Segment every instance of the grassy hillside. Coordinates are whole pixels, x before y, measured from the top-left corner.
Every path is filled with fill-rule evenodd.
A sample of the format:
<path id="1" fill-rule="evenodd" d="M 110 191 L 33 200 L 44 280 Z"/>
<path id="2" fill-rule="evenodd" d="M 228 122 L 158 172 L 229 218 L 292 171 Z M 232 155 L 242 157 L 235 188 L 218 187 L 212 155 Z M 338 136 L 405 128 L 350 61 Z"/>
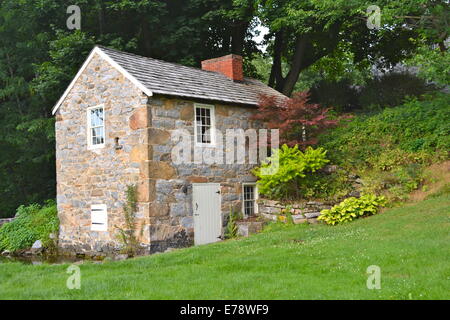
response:
<path id="1" fill-rule="evenodd" d="M 448 246 L 450 239 L 450 195 L 442 195 L 416 204 L 389 210 L 381 214 L 344 225 L 333 227 L 322 225 L 273 226 L 263 233 L 246 239 L 229 241 L 119 262 L 109 262 L 99 265 L 88 263 L 81 266 L 81 290 L 70 290 L 66 289 L 67 265 L 44 265 L 36 266 L 13 263 L 0 264 L 0 299 L 49 299 L 59 298 L 68 299 L 253 299 L 450 299 L 450 253 Z M 378 265 L 381 269 L 381 290 L 368 290 L 366 270 L 369 265 Z"/>
<path id="2" fill-rule="evenodd" d="M 450 123 L 449 94 L 437 94 L 424 97 L 420 100 L 413 99 L 398 107 L 385 109 L 381 112 L 376 114 L 355 116 L 350 122 L 335 129 L 321 137 L 321 146 L 328 150 L 327 156 L 336 164 L 356 174 L 361 178 L 364 192 L 370 193 L 383 194 L 391 201 L 403 201 L 407 199 L 410 193 L 423 185 L 425 177 L 424 170 L 429 165 L 442 162 L 449 159 L 450 141 Z"/>

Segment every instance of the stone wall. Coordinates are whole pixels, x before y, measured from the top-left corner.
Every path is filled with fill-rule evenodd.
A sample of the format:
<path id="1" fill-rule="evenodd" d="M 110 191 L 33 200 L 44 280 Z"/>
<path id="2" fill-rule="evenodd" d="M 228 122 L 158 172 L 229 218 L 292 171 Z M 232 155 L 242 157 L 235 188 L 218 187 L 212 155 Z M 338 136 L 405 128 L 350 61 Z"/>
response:
<path id="1" fill-rule="evenodd" d="M 321 210 L 330 209 L 335 203 L 328 202 L 312 201 L 308 201 L 288 203 L 284 203 L 272 200 L 260 199 L 258 203 L 259 215 L 267 219 L 271 220 L 275 220 L 280 212 L 289 208 L 289 210 L 292 215 L 295 224 L 306 222 L 311 223 L 316 223 Z"/>
<path id="2" fill-rule="evenodd" d="M 75 84 L 58 110 L 56 117 L 56 159 L 57 181 L 57 204 L 60 221 L 59 244 L 62 251 L 107 253 L 118 249 L 120 245 L 117 240 L 117 232 L 116 227 L 124 224 L 122 207 L 125 202 L 125 192 L 128 184 L 142 184 L 142 169 L 139 165 L 146 153 L 148 136 L 146 120 L 147 102 L 148 98 L 120 73 L 110 65 L 99 57 L 95 56 Z M 87 108 L 104 103 L 106 139 L 104 148 L 93 150 L 87 149 Z M 91 231 L 91 224 L 90 208 L 91 204 L 106 204 L 108 215 L 108 232 Z M 148 217 L 144 211 L 148 208 L 140 202 L 137 217 L 140 240 L 144 245 L 149 243 Z M 115 137 L 119 138 L 120 149 L 115 148 Z"/>
<path id="3" fill-rule="evenodd" d="M 155 96 L 149 100 L 152 117 L 152 126 L 149 130 L 149 143 L 151 147 L 152 156 L 147 165 L 150 171 L 149 188 L 154 191 L 150 199 L 150 238 L 152 251 L 161 251 L 171 247 L 189 246 L 193 244 L 194 225 L 192 203 L 192 183 L 221 183 L 222 219 L 225 226 L 230 209 L 241 210 L 241 191 L 243 182 L 255 182 L 256 178 L 249 172 L 255 165 L 245 164 L 215 164 L 211 165 L 194 163 L 174 164 L 171 158 L 171 151 L 177 142 L 171 141 L 171 133 L 176 129 L 187 129 L 191 137 L 194 152 L 199 152 L 202 147 L 194 147 L 194 101 L 168 98 Z M 224 133 L 226 129 L 241 128 L 245 130 L 249 128 L 260 128 L 260 123 L 247 120 L 256 109 L 229 105 L 215 104 L 215 114 L 216 128 Z"/>
<path id="4" fill-rule="evenodd" d="M 186 129 L 194 137 L 194 101 L 157 96 L 147 97 L 118 71 L 99 57 L 95 55 L 75 84 L 58 110 L 56 117 L 57 204 L 60 221 L 59 245 L 62 251 L 103 254 L 120 249 L 117 226 L 124 225 L 123 208 L 127 198 L 125 192 L 128 185 L 134 184 L 138 186 L 137 235 L 143 247 L 149 252 L 163 251 L 171 247 L 185 247 L 193 244 L 192 183 L 212 182 L 221 183 L 223 223 L 226 223 L 230 208 L 241 209 L 241 190 L 243 182 L 253 182 L 257 179 L 249 173 L 254 164 L 222 164 L 212 165 L 191 163 L 175 165 L 171 158 L 171 151 L 175 144 L 171 139 L 171 132 L 176 129 Z M 228 128 L 258 128 L 261 124 L 248 120 L 255 109 L 238 106 L 215 104 L 216 128 L 223 131 Z M 104 148 L 93 150 L 87 148 L 86 108 L 104 103 L 106 139 Z M 108 232 L 91 231 L 91 217 L 90 208 L 92 204 L 106 204 L 108 215 Z M 115 147 L 115 138 L 118 138 L 120 148 Z"/>

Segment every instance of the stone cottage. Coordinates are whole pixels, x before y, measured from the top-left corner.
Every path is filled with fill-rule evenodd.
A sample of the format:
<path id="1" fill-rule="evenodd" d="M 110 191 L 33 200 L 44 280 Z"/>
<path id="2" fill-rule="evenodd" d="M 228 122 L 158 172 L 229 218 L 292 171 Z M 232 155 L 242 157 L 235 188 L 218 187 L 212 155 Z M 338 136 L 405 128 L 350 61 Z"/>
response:
<path id="1" fill-rule="evenodd" d="M 147 252 L 163 251 L 171 247 L 181 247 L 218 241 L 223 237 L 223 228 L 230 210 L 240 210 L 248 217 L 257 211 L 255 177 L 249 173 L 254 164 L 246 163 L 207 164 L 195 161 L 185 162 L 174 161 L 172 152 L 177 143 L 173 136 L 174 131 L 185 130 L 192 139 L 193 152 L 216 148 L 220 139 L 214 132 L 234 129 L 264 128 L 263 124 L 248 119 L 256 111 L 260 94 L 284 96 L 260 82 L 243 76 L 242 57 L 234 55 L 203 61 L 201 70 L 97 46 L 91 52 L 81 68 L 54 108 L 56 137 L 57 201 L 60 222 L 59 243 L 61 250 L 91 254 L 104 254 L 120 249 L 117 228 L 124 225 L 123 205 L 126 201 L 126 187 L 134 184 L 137 188 L 136 234 Z"/>

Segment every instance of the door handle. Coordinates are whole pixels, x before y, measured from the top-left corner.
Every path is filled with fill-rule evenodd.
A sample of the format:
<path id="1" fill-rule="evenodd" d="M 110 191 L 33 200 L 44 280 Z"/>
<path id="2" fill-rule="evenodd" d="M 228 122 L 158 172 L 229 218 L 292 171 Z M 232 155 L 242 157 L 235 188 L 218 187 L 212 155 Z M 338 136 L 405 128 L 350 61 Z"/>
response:
<path id="1" fill-rule="evenodd" d="M 196 212 L 198 209 L 198 203 L 194 204 L 196 205 Z"/>

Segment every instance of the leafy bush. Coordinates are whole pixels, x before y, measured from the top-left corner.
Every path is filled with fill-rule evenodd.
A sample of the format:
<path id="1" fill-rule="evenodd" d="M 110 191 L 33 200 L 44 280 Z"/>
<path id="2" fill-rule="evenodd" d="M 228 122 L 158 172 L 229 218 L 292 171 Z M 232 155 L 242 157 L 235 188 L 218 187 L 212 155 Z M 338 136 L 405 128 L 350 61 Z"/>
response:
<path id="1" fill-rule="evenodd" d="M 445 87 L 450 83 L 450 53 L 448 50 L 443 52 L 437 48 L 434 49 L 427 46 L 422 46 L 417 49 L 417 53 L 410 59 L 406 63 L 410 66 L 414 67 L 418 67 L 418 77 Z"/>
<path id="2" fill-rule="evenodd" d="M 323 167 L 329 161 L 326 157 L 326 151 L 322 148 L 314 149 L 309 147 L 303 152 L 296 146 L 290 148 L 285 144 L 279 149 L 274 150 L 272 156 L 267 159 L 260 167 L 254 170 L 254 174 L 260 179 L 258 182 L 258 189 L 260 193 L 275 199 L 288 199 L 299 198 L 302 193 L 303 189 L 315 172 Z M 265 174 L 265 170 L 269 170 L 270 168 L 275 169 L 273 174 Z"/>
<path id="3" fill-rule="evenodd" d="M 352 85 L 351 81 L 347 79 L 343 79 L 337 82 L 332 82 L 323 80 L 317 83 L 311 90 L 311 100 L 319 104 L 328 108 L 331 107 L 338 112 L 349 112 L 354 110 L 358 105 L 358 91 Z"/>
<path id="4" fill-rule="evenodd" d="M 435 90 L 433 86 L 429 85 L 423 80 L 415 76 L 408 73 L 388 73 L 370 80 L 368 81 L 359 94 L 359 105 L 365 110 L 382 109 L 388 107 L 393 107 L 401 105 L 407 96 L 416 97 Z"/>
<path id="5" fill-rule="evenodd" d="M 328 134 L 321 137 L 321 145 L 328 150 L 332 161 L 347 167 L 374 167 L 386 165 L 384 170 L 407 163 L 428 163 L 433 156 L 440 156 L 439 151 L 444 152 L 443 157 L 450 148 L 450 109 L 448 108 L 449 98 L 447 94 L 438 94 L 433 96 L 429 96 L 423 101 L 413 99 L 399 107 L 385 110 L 379 114 L 371 116 L 363 115 L 355 117 L 346 125 L 335 129 Z"/>
<path id="6" fill-rule="evenodd" d="M 34 204 L 27 206 L 20 206 L 17 210 L 16 218 L 12 222 L 4 224 L 0 229 L 0 251 L 4 250 L 8 250 L 12 252 L 22 249 L 30 248 L 36 240 L 41 240 L 44 247 L 49 247 L 53 246 L 53 240 L 49 238 L 51 233 L 56 234 L 59 228 L 59 220 L 57 214 L 56 203 L 52 200 L 48 200 L 44 206 Z"/>
<path id="7" fill-rule="evenodd" d="M 428 96 L 422 101 L 412 99 L 400 107 L 387 109 L 373 116 L 361 115 L 353 118 L 347 125 L 335 129 L 328 134 L 321 137 L 321 146 L 327 149 L 331 161 L 360 176 L 363 182 L 363 191 L 369 193 L 384 194 L 388 196 L 390 200 L 404 200 L 412 190 L 418 187 L 423 179 L 422 174 L 424 166 L 447 159 L 450 146 L 450 110 L 448 106 L 448 94 L 437 94 L 432 96 Z"/>
<path id="8" fill-rule="evenodd" d="M 386 199 L 382 196 L 378 196 L 371 194 L 362 195 L 360 198 L 351 197 L 346 199 L 337 205 L 334 206 L 330 209 L 321 210 L 321 214 L 318 219 L 328 224 L 335 225 L 341 223 L 348 222 L 360 217 L 365 216 L 372 215 L 377 213 L 380 206 L 384 206 L 386 203 Z"/>
<path id="9" fill-rule="evenodd" d="M 292 98 L 280 99 L 276 96 L 271 96 L 261 95 L 260 98 L 258 112 L 251 116 L 250 120 L 256 120 L 265 121 L 269 129 L 279 129 L 280 133 L 280 141 L 290 146 L 298 145 L 302 146 L 315 145 L 318 141 L 318 135 L 324 132 L 328 129 L 337 125 L 340 119 L 336 119 L 329 113 L 329 109 L 323 108 L 318 104 L 313 104 L 309 103 L 309 93 L 305 92 L 298 92 L 293 94 Z"/>

